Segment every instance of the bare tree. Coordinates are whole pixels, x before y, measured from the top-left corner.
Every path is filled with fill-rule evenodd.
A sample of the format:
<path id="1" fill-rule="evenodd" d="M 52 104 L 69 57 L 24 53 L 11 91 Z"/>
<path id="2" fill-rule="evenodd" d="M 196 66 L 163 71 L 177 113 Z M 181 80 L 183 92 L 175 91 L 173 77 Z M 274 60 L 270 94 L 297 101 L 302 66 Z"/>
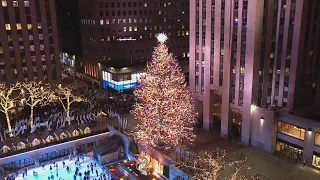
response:
<path id="1" fill-rule="evenodd" d="M 25 105 L 29 106 L 31 111 L 30 116 L 30 127 L 34 126 L 33 125 L 34 115 L 34 108 L 38 105 L 42 105 L 40 106 L 46 105 L 50 102 L 51 102 L 54 96 L 53 95 L 54 92 L 51 89 L 50 85 L 48 84 L 44 84 L 43 82 L 39 81 L 33 81 L 31 82 L 27 82 L 22 84 L 22 88 L 21 93 L 26 99 L 24 103 Z"/>
<path id="2" fill-rule="evenodd" d="M 88 101 L 84 98 L 80 96 L 73 94 L 73 92 L 75 88 L 71 86 L 67 86 L 61 87 L 61 85 L 60 84 L 56 90 L 56 98 L 62 105 L 62 106 L 66 113 L 68 119 L 69 117 L 70 119 L 70 108 L 71 104 L 75 103 L 76 102 L 86 102 Z"/>
<path id="3" fill-rule="evenodd" d="M 238 179 L 245 180 L 252 180 L 256 178 L 250 174 L 249 171 L 251 169 L 247 164 L 247 160 L 246 155 L 242 153 L 238 154 L 228 154 L 225 150 L 215 149 L 217 150 L 205 151 L 200 151 L 190 156 L 179 162 L 176 162 L 176 167 L 185 172 L 191 179 L 198 180 L 212 180 L 223 179 L 240 180 Z"/>
<path id="4" fill-rule="evenodd" d="M 19 98 L 18 93 L 16 95 L 15 92 L 18 92 L 21 87 L 21 84 L 19 83 L 12 84 L 10 85 L 6 85 L 2 83 L 0 83 L 0 111 L 4 113 L 6 117 L 7 124 L 9 132 L 10 132 L 9 136 L 13 136 L 12 131 L 11 133 L 12 129 L 9 114 L 9 110 L 10 110 L 16 106 L 16 102 L 18 99 Z"/>

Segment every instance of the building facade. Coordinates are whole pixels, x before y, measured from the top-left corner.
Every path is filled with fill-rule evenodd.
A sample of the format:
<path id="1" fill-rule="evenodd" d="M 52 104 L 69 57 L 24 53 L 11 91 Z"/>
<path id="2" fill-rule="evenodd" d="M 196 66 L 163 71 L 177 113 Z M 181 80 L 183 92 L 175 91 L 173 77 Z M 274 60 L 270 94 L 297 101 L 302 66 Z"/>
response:
<path id="1" fill-rule="evenodd" d="M 0 78 L 1 82 L 11 83 L 17 81 L 28 81 L 39 80 L 53 82 L 57 81 L 61 79 L 61 69 L 59 55 L 59 46 L 56 20 L 55 1 L 49 0 L 18 0 L 14 1 L 10 0 L 2 0 L 0 8 L 0 37 L 1 41 L 0 46 L 0 69 L 1 73 Z"/>
<path id="2" fill-rule="evenodd" d="M 256 107 L 267 109 L 276 109 L 300 116 L 306 117 L 307 113 L 297 113 L 301 108 L 312 107 L 319 110 L 320 73 L 316 70 L 320 65 L 320 53 L 314 50 L 319 46 L 320 39 L 319 18 L 320 2 L 315 0 L 231 0 L 191 0 L 190 5 L 190 88 L 195 92 L 195 97 L 197 101 L 197 108 L 203 121 L 204 129 L 209 130 L 214 129 L 219 130 L 222 136 L 232 138 L 248 145 L 259 146 L 254 139 L 255 135 L 253 111 Z M 276 142 L 277 128 L 270 132 L 273 138 L 266 144 L 271 144 L 271 140 Z M 316 120 L 316 114 L 308 116 Z M 279 121 L 278 115 L 271 120 Z"/>
<path id="3" fill-rule="evenodd" d="M 167 33 L 169 37 L 168 44 L 172 53 L 181 61 L 188 61 L 189 53 L 188 39 L 189 35 L 189 0 L 166 1 L 158 0 L 147 1 L 119 0 L 115 1 L 109 0 L 96 0 L 92 1 L 80 0 L 80 11 L 83 60 L 85 74 L 99 80 L 101 82 L 109 80 L 104 78 L 103 74 L 110 73 L 110 77 L 118 84 L 123 84 L 127 87 L 134 87 L 122 81 L 134 81 L 131 77 L 144 69 L 138 67 L 145 65 L 152 57 L 153 48 L 156 44 L 155 34 L 162 32 Z M 113 69 L 119 73 L 114 75 Z M 129 69 L 138 71 L 128 71 Z M 113 83 L 109 83 L 111 88 Z"/>

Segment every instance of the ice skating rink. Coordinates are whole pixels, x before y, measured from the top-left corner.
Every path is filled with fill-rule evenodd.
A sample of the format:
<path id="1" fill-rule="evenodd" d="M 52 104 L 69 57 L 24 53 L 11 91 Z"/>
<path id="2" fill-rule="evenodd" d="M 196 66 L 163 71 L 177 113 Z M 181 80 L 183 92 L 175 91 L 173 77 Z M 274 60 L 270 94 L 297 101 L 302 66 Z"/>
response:
<path id="1" fill-rule="evenodd" d="M 77 159 L 78 158 L 73 158 L 72 160 L 66 159 L 64 160 L 65 164 L 65 166 L 63 169 L 63 160 L 55 161 L 55 163 L 59 165 L 57 169 L 53 163 L 51 163 L 47 162 L 44 167 L 44 169 L 42 166 L 30 169 L 28 169 L 27 174 L 28 175 L 23 178 L 22 172 L 14 179 L 19 180 L 49 180 L 48 176 L 52 180 L 51 175 L 55 176 L 54 177 L 54 180 L 74 180 L 74 176 L 77 165 L 75 164 Z M 91 164 L 92 162 L 93 166 L 95 162 L 90 157 L 84 156 L 84 162 L 81 157 L 80 160 L 81 165 L 80 163 L 79 171 L 82 175 L 80 178 L 79 174 L 76 178 L 76 180 L 83 180 L 84 176 L 84 172 L 90 170 L 90 179 L 94 179 L 95 178 L 99 179 L 101 173 L 104 173 L 104 170 L 97 163 L 96 167 L 94 166 L 93 167 L 93 174 L 91 171 Z M 68 173 L 66 168 L 67 166 L 71 167 L 71 171 Z M 33 175 L 33 171 L 38 173 L 38 177 Z M 107 173 L 106 176 L 106 180 L 107 180 L 112 177 L 109 177 Z M 96 176 L 96 170 L 98 170 L 98 176 Z M 52 168 L 52 170 L 50 170 L 50 165 Z M 89 170 L 87 166 L 87 164 L 89 166 Z"/>

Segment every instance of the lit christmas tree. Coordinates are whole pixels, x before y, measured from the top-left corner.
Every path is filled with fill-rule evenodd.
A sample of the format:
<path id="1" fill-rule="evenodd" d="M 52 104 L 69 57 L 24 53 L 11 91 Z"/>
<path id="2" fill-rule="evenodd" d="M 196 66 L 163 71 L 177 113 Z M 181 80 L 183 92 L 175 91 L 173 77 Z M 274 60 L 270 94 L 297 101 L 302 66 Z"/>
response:
<path id="1" fill-rule="evenodd" d="M 137 130 L 133 135 L 136 141 L 143 146 L 154 147 L 166 145 L 175 146 L 182 140 L 194 141 L 195 137 L 193 133 L 193 128 L 196 122 L 197 115 L 194 111 L 193 101 L 191 97 L 192 95 L 186 85 L 184 76 L 182 73 L 178 63 L 171 54 L 168 53 L 168 47 L 164 44 L 168 37 L 162 33 L 157 35 L 159 43 L 154 49 L 153 57 L 152 61 L 148 63 L 145 72 L 141 77 L 138 86 L 134 92 L 137 102 L 131 112 L 134 118 L 138 120 Z"/>

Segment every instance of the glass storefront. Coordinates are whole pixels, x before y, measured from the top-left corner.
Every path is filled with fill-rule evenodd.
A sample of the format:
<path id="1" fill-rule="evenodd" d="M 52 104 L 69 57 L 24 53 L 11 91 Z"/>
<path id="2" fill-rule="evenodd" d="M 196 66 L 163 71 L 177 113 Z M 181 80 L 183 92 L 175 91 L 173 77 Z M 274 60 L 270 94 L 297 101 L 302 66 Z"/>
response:
<path id="1" fill-rule="evenodd" d="M 139 80 L 142 73 L 134 73 L 118 74 L 114 74 L 104 71 L 102 72 L 103 84 L 103 88 L 111 87 L 109 88 L 111 88 L 119 91 L 129 89 L 135 88 L 137 84 L 138 79 Z"/>
<path id="2" fill-rule="evenodd" d="M 286 142 L 277 140 L 276 149 L 276 151 L 285 156 L 289 158 L 293 159 L 297 158 L 300 161 L 304 160 L 303 159 L 303 148 L 301 147 L 295 146 L 297 145 L 293 145 L 290 143 Z"/>
<path id="3" fill-rule="evenodd" d="M 318 153 L 314 153 L 313 157 L 312 164 L 314 167 L 320 168 L 320 154 Z"/>
<path id="4" fill-rule="evenodd" d="M 299 127 L 286 123 L 279 121 L 278 124 L 278 132 L 301 140 L 304 140 L 305 134 L 305 129 Z"/>

